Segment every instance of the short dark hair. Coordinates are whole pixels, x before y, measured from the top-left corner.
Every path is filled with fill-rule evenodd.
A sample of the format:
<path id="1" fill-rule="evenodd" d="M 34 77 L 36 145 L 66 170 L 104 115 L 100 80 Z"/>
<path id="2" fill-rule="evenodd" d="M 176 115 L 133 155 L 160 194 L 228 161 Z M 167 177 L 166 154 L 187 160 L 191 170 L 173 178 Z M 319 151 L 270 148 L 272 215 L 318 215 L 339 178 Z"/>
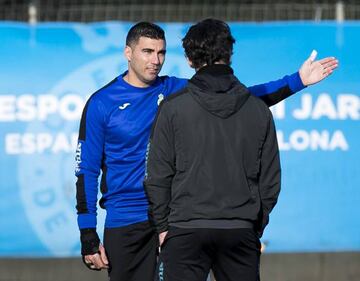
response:
<path id="1" fill-rule="evenodd" d="M 138 41 L 140 37 L 145 37 L 153 39 L 164 40 L 165 40 L 165 34 L 163 29 L 159 26 L 153 23 L 147 22 L 139 22 L 131 27 L 127 35 L 126 40 L 126 46 L 130 46 L 135 43 L 135 45 Z"/>
<path id="2" fill-rule="evenodd" d="M 221 61 L 227 64 L 230 64 L 234 44 L 235 40 L 231 34 L 229 26 L 223 21 L 215 19 L 206 19 L 202 21 L 190 27 L 190 28 L 182 40 L 186 56 L 192 63 L 194 68 L 198 69 L 204 65 L 212 65 L 216 62 L 220 62 Z"/>

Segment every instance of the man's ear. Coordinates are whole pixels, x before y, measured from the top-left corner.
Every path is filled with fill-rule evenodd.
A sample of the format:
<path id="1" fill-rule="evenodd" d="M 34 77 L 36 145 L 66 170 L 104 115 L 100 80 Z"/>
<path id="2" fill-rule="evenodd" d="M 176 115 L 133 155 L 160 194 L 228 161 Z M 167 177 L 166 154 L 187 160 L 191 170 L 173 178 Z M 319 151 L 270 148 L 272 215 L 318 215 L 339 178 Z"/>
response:
<path id="1" fill-rule="evenodd" d="M 124 50 L 124 55 L 126 58 L 128 62 L 130 62 L 132 57 L 132 50 L 130 46 L 126 46 Z"/>
<path id="2" fill-rule="evenodd" d="M 186 59 L 188 63 L 191 68 L 195 68 L 193 65 L 192 61 L 187 57 L 186 58 Z"/>

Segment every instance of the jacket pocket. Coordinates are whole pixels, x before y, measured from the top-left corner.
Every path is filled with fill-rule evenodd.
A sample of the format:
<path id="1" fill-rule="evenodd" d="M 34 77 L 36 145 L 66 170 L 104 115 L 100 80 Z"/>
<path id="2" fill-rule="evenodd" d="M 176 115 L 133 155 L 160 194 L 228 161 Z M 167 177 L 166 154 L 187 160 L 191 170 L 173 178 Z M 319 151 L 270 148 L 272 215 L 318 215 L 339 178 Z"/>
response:
<path id="1" fill-rule="evenodd" d="M 251 201 L 255 202 L 258 199 L 259 195 L 259 188 L 258 181 L 251 178 L 247 177 L 247 181 L 249 189 L 251 196 Z"/>
<path id="2" fill-rule="evenodd" d="M 162 249 L 168 244 L 169 240 L 170 240 L 175 237 L 189 235 L 193 234 L 194 231 L 192 229 L 173 227 L 175 226 L 169 226 L 167 235 L 166 235 L 162 244 L 160 248 Z"/>

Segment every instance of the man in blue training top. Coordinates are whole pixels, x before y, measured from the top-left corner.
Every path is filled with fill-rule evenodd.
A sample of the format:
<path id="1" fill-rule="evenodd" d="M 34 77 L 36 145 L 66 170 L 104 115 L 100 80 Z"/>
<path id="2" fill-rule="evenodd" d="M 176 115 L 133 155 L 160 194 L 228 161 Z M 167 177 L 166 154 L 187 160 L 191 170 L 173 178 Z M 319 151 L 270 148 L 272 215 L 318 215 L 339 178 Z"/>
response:
<path id="1" fill-rule="evenodd" d="M 158 76 L 165 59 L 166 47 L 164 31 L 156 24 L 141 22 L 131 28 L 126 39 L 125 55 L 128 61 L 128 70 L 92 95 L 85 105 L 80 124 L 76 161 L 77 191 L 76 197 L 77 201 L 78 224 L 80 229 L 81 251 L 84 263 L 92 270 L 108 269 L 110 280 L 125 280 L 142 281 L 153 280 L 156 261 L 158 238 L 148 221 L 148 204 L 143 185 L 145 169 L 145 156 L 151 128 L 158 106 L 163 98 L 184 88 L 187 84 L 187 79 L 164 76 Z M 279 80 L 249 88 L 250 93 L 259 96 L 270 106 L 311 84 L 319 82 L 330 74 L 337 65 L 335 58 L 327 58 L 319 61 L 307 60 L 298 72 Z M 102 174 L 100 186 L 102 195 L 99 205 L 107 210 L 104 234 L 104 247 L 101 243 L 96 231 L 96 207 L 100 170 Z"/>

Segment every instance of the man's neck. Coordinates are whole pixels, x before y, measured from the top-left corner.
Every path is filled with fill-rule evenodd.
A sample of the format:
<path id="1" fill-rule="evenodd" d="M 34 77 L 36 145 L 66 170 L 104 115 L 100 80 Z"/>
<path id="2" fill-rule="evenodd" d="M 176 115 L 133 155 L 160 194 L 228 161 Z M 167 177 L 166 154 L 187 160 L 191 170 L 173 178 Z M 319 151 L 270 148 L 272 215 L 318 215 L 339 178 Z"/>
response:
<path id="1" fill-rule="evenodd" d="M 149 82 L 145 82 L 139 79 L 135 74 L 136 73 L 132 73 L 130 68 L 126 74 L 123 78 L 125 82 L 126 82 L 132 86 L 139 88 L 146 88 L 151 86 L 156 80 Z"/>
<path id="2" fill-rule="evenodd" d="M 213 63 L 216 64 L 221 64 L 225 65 L 227 64 L 223 61 L 221 60 Z M 196 68 L 195 70 L 196 72 L 202 68 L 208 65 L 206 64 L 202 65 L 200 68 Z"/>
<path id="3" fill-rule="evenodd" d="M 146 83 L 140 80 L 136 77 L 128 72 L 123 78 L 124 80 L 125 81 L 132 86 L 140 88 L 146 88 L 150 86 L 154 81 L 151 83 Z"/>

